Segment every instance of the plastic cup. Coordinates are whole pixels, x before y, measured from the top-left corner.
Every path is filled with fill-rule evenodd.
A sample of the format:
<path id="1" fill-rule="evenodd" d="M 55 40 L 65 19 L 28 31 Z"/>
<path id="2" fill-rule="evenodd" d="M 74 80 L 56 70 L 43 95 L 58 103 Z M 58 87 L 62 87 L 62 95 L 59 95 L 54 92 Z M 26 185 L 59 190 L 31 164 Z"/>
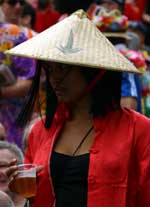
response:
<path id="1" fill-rule="evenodd" d="M 22 197 L 26 198 L 30 198 L 35 196 L 36 194 L 36 165 L 32 164 L 21 164 L 23 165 L 18 165 L 18 174 L 16 178 L 15 177 L 16 182 L 15 183 L 17 191 L 17 193 L 19 193 Z"/>

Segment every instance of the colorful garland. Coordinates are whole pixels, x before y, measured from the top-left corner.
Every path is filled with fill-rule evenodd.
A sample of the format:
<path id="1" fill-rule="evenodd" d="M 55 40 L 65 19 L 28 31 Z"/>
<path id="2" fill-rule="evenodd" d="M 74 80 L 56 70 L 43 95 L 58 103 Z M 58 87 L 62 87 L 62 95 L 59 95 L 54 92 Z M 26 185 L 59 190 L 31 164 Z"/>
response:
<path id="1" fill-rule="evenodd" d="M 127 30 L 128 26 L 128 18 L 126 16 L 122 15 L 120 11 L 118 10 L 113 10 L 109 12 L 104 8 L 99 6 L 96 6 L 95 9 L 93 7 L 92 13 L 90 9 L 89 16 L 90 18 L 93 22 L 100 30 L 100 31 L 105 32 L 123 32 Z"/>
<path id="2" fill-rule="evenodd" d="M 132 62 L 139 71 L 143 73 L 144 72 L 146 71 L 146 67 L 147 67 L 145 59 L 141 53 L 137 51 L 128 49 L 124 49 L 126 50 L 120 50 L 120 51 L 126 58 Z"/>

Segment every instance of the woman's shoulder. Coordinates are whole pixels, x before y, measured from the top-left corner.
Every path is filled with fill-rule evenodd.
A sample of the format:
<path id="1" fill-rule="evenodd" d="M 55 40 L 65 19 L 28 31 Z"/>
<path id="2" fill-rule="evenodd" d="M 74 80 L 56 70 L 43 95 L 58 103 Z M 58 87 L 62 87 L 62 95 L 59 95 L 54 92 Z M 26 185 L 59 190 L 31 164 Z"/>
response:
<path id="1" fill-rule="evenodd" d="M 144 115 L 135 111 L 130 109 L 125 108 L 122 110 L 124 114 L 126 114 L 131 121 L 130 122 L 131 133 L 133 140 L 133 144 L 135 147 L 135 149 L 141 153 L 145 153 L 144 152 L 146 148 L 150 153 L 150 119 Z"/>
<path id="2" fill-rule="evenodd" d="M 99 116 L 95 119 L 97 124 L 103 122 L 101 121 L 109 123 L 114 123 L 120 126 L 125 125 L 132 125 L 133 129 L 135 125 L 140 125 L 138 124 L 145 125 L 150 124 L 150 119 L 144 115 L 131 109 L 123 107 L 124 108 L 117 109 L 106 114 L 107 115 L 103 117 L 99 117 Z"/>
<path id="3" fill-rule="evenodd" d="M 27 134 L 26 139 L 29 141 L 27 142 L 33 145 L 31 146 L 35 146 L 39 145 L 39 144 L 43 139 L 43 138 L 47 137 L 45 133 L 46 133 L 46 130 L 44 126 L 44 120 L 40 117 L 37 118 L 28 125 L 30 126 L 28 126 L 26 134 Z M 38 136 L 38 140 L 37 138 Z"/>
<path id="4" fill-rule="evenodd" d="M 44 127 L 45 117 L 41 118 L 43 117 L 38 117 L 36 118 L 30 122 L 30 132 L 31 130 L 34 131 L 40 130 L 41 131 Z"/>
<path id="5" fill-rule="evenodd" d="M 145 124 L 148 123 L 146 124 L 150 124 L 150 118 L 149 118 L 142 114 L 134 110 L 127 108 L 123 108 L 122 110 L 125 115 L 126 113 L 126 115 L 131 117 L 135 122 L 136 123 L 140 123 L 143 124 L 141 123 Z"/>
<path id="6" fill-rule="evenodd" d="M 135 111 L 130 109 L 123 109 L 124 113 L 128 114 L 128 116 L 130 116 L 133 121 L 133 127 L 132 125 L 134 133 L 135 141 L 141 143 L 139 142 L 143 143 L 144 142 L 148 144 L 149 146 L 150 142 L 150 118 L 146 117 L 146 116 Z"/>

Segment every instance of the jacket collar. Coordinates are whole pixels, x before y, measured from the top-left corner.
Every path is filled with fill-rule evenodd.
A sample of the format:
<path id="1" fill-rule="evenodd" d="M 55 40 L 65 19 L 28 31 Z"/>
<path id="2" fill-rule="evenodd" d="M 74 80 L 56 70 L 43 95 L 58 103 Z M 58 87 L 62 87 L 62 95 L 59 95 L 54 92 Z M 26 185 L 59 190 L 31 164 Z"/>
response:
<path id="1" fill-rule="evenodd" d="M 112 124 L 117 117 L 120 119 L 122 109 L 116 109 L 115 111 L 109 112 L 106 116 L 100 117 L 101 116 L 96 117 L 93 119 L 93 123 L 95 131 L 95 132 L 102 131 L 100 132 L 104 131 L 109 122 L 112 122 Z M 65 121 L 70 119 L 70 113 L 69 106 L 67 104 L 63 103 L 58 105 L 56 113 L 54 117 L 56 125 L 57 124 L 63 124 Z"/>

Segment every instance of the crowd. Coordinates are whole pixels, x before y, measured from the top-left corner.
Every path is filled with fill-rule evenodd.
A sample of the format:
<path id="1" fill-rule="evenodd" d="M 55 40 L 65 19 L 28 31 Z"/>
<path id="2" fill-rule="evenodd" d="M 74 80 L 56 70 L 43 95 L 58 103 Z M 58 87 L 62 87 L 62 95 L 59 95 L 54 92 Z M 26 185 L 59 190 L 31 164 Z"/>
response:
<path id="1" fill-rule="evenodd" d="M 57 0 L 0 0 L 0 207 L 23 207 L 31 205 L 33 207 L 100 207 L 150 207 L 150 140 L 149 136 L 150 124 L 150 6 L 150 0 Z M 15 184 L 15 177 L 17 173 L 17 165 L 24 163 L 33 163 L 37 164 L 37 195 L 28 202 L 17 193 L 17 188 Z"/>

